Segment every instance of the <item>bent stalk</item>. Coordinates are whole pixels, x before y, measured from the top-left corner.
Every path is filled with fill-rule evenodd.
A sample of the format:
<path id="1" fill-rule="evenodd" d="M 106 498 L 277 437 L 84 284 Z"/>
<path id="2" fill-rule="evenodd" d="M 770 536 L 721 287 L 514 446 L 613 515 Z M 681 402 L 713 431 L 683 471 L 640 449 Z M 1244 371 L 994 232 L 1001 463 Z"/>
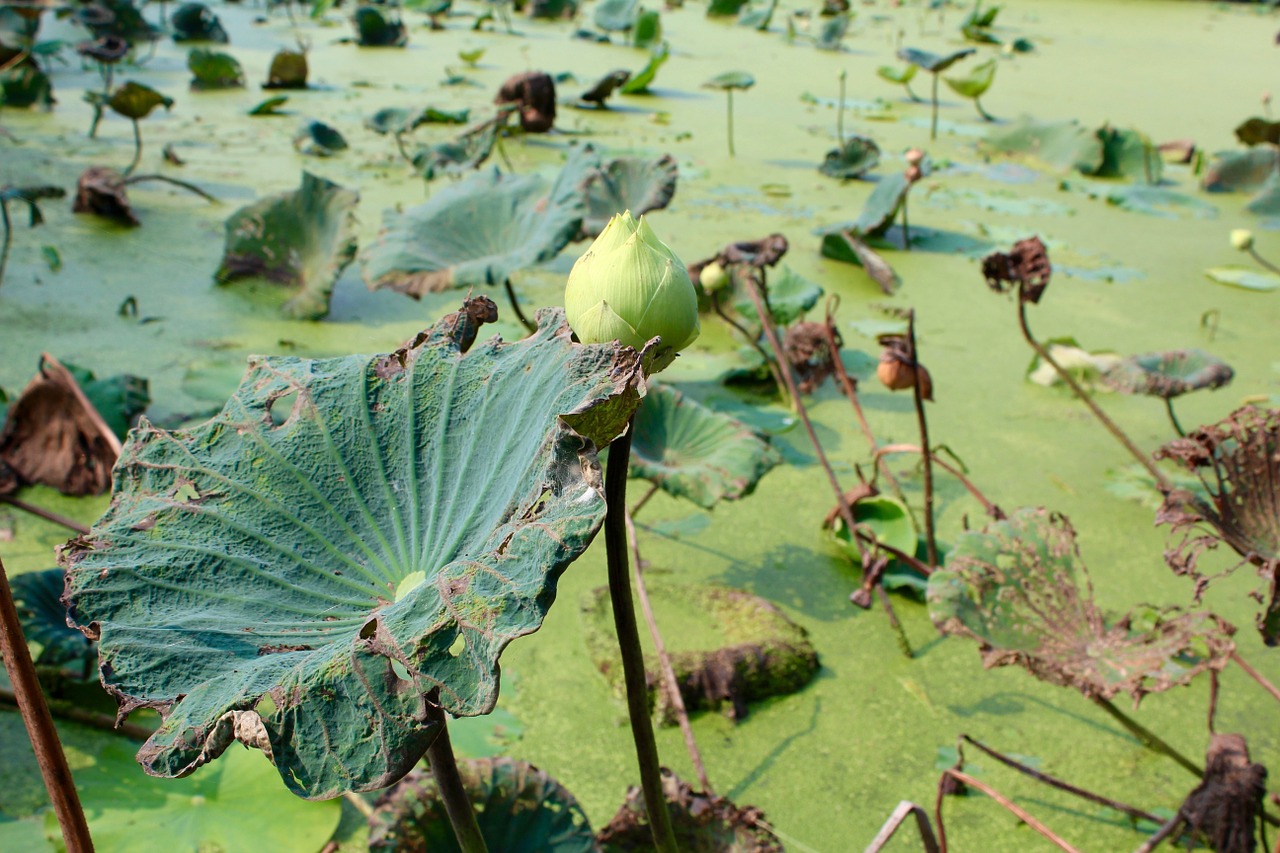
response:
<path id="1" fill-rule="evenodd" d="M 427 719 L 439 725 L 440 731 L 428 751 L 429 764 L 457 840 L 462 853 L 488 853 L 487 846 L 479 827 L 472 805 L 461 780 L 449 737 L 445 712 L 434 700 L 439 698 L 437 694 L 427 700 Z"/>
<path id="2" fill-rule="evenodd" d="M 142 153 L 142 141 L 138 119 L 133 119 L 132 122 L 135 145 L 135 150 L 132 162 L 123 170 L 122 175 L 127 178 L 139 164 Z"/>
<path id="3" fill-rule="evenodd" d="M 731 158 L 735 156 L 733 137 L 733 101 L 732 88 L 726 89 L 727 99 L 727 122 L 728 144 L 728 153 Z"/>
<path id="4" fill-rule="evenodd" d="M 522 311 L 512 285 L 508 277 L 504 281 L 504 286 L 514 313 L 521 324 L 531 333 L 537 330 L 536 324 L 530 321 Z"/>

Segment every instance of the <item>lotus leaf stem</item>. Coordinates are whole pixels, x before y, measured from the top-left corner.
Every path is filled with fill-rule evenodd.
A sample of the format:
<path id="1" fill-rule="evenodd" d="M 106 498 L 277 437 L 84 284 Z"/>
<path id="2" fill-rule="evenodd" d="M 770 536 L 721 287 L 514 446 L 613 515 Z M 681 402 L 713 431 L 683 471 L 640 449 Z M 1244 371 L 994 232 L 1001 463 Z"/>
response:
<path id="1" fill-rule="evenodd" d="M 940 73 L 932 73 L 932 93 L 931 98 L 932 106 L 931 129 L 931 140 L 936 140 L 937 136 L 937 131 L 938 109 L 939 104 L 938 99 L 938 86 Z"/>
<path id="2" fill-rule="evenodd" d="M 1280 690 L 1268 680 L 1237 653 L 1233 651 L 1231 655 L 1231 660 L 1236 664 L 1275 699 L 1280 702 Z"/>
<path id="3" fill-rule="evenodd" d="M 844 116 L 847 72 L 847 70 L 842 70 L 839 76 L 839 99 L 837 117 L 837 136 L 839 149 L 843 149 L 844 145 L 843 120 Z"/>
<path id="4" fill-rule="evenodd" d="M 148 181 L 162 181 L 186 190 L 201 197 L 214 204 L 220 204 L 218 199 L 194 184 L 168 176 L 159 174 L 146 174 L 127 177 L 123 182 L 125 186 Z"/>
<path id="5" fill-rule="evenodd" d="M 1251 246 L 1246 250 L 1255 261 L 1269 271 L 1280 274 L 1280 266 L 1275 265 L 1259 254 L 1255 248 Z"/>
<path id="6" fill-rule="evenodd" d="M 997 118 L 987 112 L 982 106 L 980 102 L 980 98 L 976 97 L 974 99 L 974 104 L 977 111 L 983 119 L 989 122 L 998 122 Z M 1148 183 L 1151 183 L 1150 178 L 1150 166 L 1144 162 L 1145 167 L 1146 166 L 1148 173 Z"/>
<path id="7" fill-rule="evenodd" d="M 0 245 L 0 283 L 2 283 L 10 252 L 12 240 L 12 223 L 6 199 L 0 198 L 0 222 L 4 229 L 3 241 Z"/>
<path id="8" fill-rule="evenodd" d="M 908 252 L 911 251 L 911 243 L 909 226 L 908 207 L 908 197 L 909 193 L 904 193 L 902 197 L 901 212 L 903 235 L 903 249 Z"/>
<path id="9" fill-rule="evenodd" d="M 504 279 L 504 286 L 515 315 L 521 324 L 531 333 L 536 332 L 537 328 L 536 324 L 530 321 L 521 310 L 518 300 L 509 277 Z"/>
<path id="10" fill-rule="evenodd" d="M 359 812 L 367 820 L 373 817 L 375 810 L 366 799 L 359 794 L 351 791 L 343 792 L 343 799 Z"/>
<path id="11" fill-rule="evenodd" d="M 23 634 L 9 583 L 2 563 L 0 563 L 0 655 L 12 686 L 17 705 L 30 738 L 41 773 L 59 823 L 68 853 L 93 853 L 93 845 L 70 770 L 36 674 L 35 668 Z"/>
<path id="12" fill-rule="evenodd" d="M 921 447 L 926 449 L 930 447 L 922 386 L 924 371 L 919 367 L 915 331 L 915 315 L 913 309 L 908 312 L 908 322 L 907 335 L 910 361 L 914 367 L 913 398 L 917 416 Z M 934 498 L 932 464 L 932 452 L 922 453 L 924 481 L 924 516 L 927 560 L 930 566 L 938 566 L 938 560 L 934 516 Z"/>
<path id="13" fill-rule="evenodd" d="M 768 368 L 784 404 L 788 408 L 794 408 L 794 402 L 774 357 L 760 344 L 758 335 L 753 335 L 749 330 L 726 313 L 719 302 L 719 293 L 711 293 L 711 302 L 714 313 L 729 325 L 740 333 L 743 337 L 761 356 Z"/>
<path id="14" fill-rule="evenodd" d="M 728 149 L 729 157 L 733 158 L 735 154 L 733 136 L 733 88 L 726 88 L 727 102 L 727 127 Z"/>
<path id="15" fill-rule="evenodd" d="M 981 503 L 988 515 L 997 520 L 1004 518 L 1005 514 L 997 505 L 990 501 L 964 473 L 954 466 L 947 462 L 935 453 L 930 453 L 932 461 L 959 481 L 973 497 Z M 884 455 L 899 453 L 915 453 L 924 455 L 924 450 L 921 446 L 906 444 L 889 444 L 875 449 L 873 457 L 877 465 L 881 464 L 881 459 Z"/>
<path id="16" fill-rule="evenodd" d="M 949 769 L 943 772 L 943 778 L 949 777 L 985 794 L 1065 853 L 1079 853 L 1079 851 L 1055 833 L 1046 825 L 993 788 L 958 769 Z M 942 853 L 946 853 L 947 849 L 944 832 L 943 834 L 942 845 Z"/>
<path id="17" fill-rule="evenodd" d="M 153 733 L 153 729 L 129 722 L 117 723 L 115 716 L 88 711 L 77 706 L 72 702 L 48 698 L 47 702 L 51 716 L 71 721 L 117 735 L 121 735 L 134 740 L 143 741 L 149 738 Z M 18 708 L 17 696 L 14 692 L 0 688 L 0 703 Z"/>
<path id="18" fill-rule="evenodd" d="M 875 590 L 888 618 L 900 650 L 906 659 L 914 659 L 914 653 L 904 628 L 899 620 L 882 583 L 875 583 Z"/>
<path id="19" fill-rule="evenodd" d="M 430 767 L 455 835 L 462 853 L 488 853 L 487 846 L 478 824 L 474 809 L 463 784 L 452 749 L 444 709 L 437 704 L 438 694 L 427 699 L 427 720 L 439 726 L 439 732 L 427 753 Z"/>
<path id="20" fill-rule="evenodd" d="M 1023 284 L 1019 284 L 1018 311 L 1019 324 L 1023 337 L 1042 360 L 1053 368 L 1058 375 L 1073 392 L 1090 410 L 1099 421 L 1153 477 L 1157 487 L 1164 494 L 1172 490 L 1172 484 L 1164 473 L 1158 468 L 1150 457 L 1138 448 L 1115 422 L 1111 420 L 1092 398 L 1069 373 L 1050 354 L 1046 348 L 1035 339 L 1029 328 L 1026 317 L 1026 300 L 1022 295 Z"/>
<path id="21" fill-rule="evenodd" d="M 143 147 L 139 122 L 135 117 L 132 121 L 135 149 L 133 160 L 121 173 L 126 179 L 133 171 L 139 165 Z"/>
<path id="22" fill-rule="evenodd" d="M 938 843 L 926 813 L 921 807 L 910 801 L 903 800 L 898 805 L 869 845 L 865 848 L 864 853 L 879 853 L 891 839 L 897 830 L 908 817 L 914 816 L 925 853 L 939 853 Z"/>
<path id="23" fill-rule="evenodd" d="M 679 853 L 662 785 L 660 763 L 649 708 L 647 680 L 632 596 L 626 528 L 626 488 L 634 422 L 632 418 L 625 433 L 611 443 L 605 479 L 606 516 L 604 526 L 610 596 L 621 655 L 630 723 L 639 766 L 643 796 L 656 849 L 661 853 Z"/>
<path id="24" fill-rule="evenodd" d="M 1204 770 L 1172 746 L 1123 712 L 1110 701 L 1100 697 L 1094 697 L 1093 701 L 1102 708 L 1143 744 L 1146 748 L 1169 757 L 1189 772 L 1198 777 L 1203 777 Z"/>
<path id="25" fill-rule="evenodd" d="M 714 793 L 689 721 L 688 714 L 671 661 L 659 629 L 643 577 L 642 561 L 632 513 L 627 511 L 625 518 L 628 542 L 631 550 L 632 570 L 636 593 L 656 651 L 661 676 L 703 793 L 714 797 Z"/>
<path id="26" fill-rule="evenodd" d="M 1180 437 L 1185 437 L 1186 434 L 1177 417 L 1174 410 L 1172 398 L 1165 396 L 1164 401 L 1169 420 L 1174 429 Z"/>
<path id="27" fill-rule="evenodd" d="M 1141 846 L 1136 849 L 1135 853 L 1150 853 L 1179 829 L 1185 820 L 1180 810 L 1169 820 L 1161 826 L 1159 830 L 1148 838 Z"/>

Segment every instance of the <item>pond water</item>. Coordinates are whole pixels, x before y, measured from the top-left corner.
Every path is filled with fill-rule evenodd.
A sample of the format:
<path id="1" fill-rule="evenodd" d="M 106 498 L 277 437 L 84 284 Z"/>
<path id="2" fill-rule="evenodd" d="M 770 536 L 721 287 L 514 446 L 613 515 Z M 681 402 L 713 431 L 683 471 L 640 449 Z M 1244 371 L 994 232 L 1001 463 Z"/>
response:
<path id="1" fill-rule="evenodd" d="M 1261 228 L 1240 195 L 1201 193 L 1189 166 L 1167 165 L 1164 185 L 1203 204 L 1154 216 L 1106 203 L 1083 177 L 986 157 L 976 144 L 992 127 L 943 86 L 938 140 L 929 141 L 929 109 L 875 75 L 901 44 L 944 52 L 958 47 L 962 9 L 860 2 L 841 51 L 819 51 L 801 34 L 786 40 L 787 0 L 767 34 L 705 18 L 700 2 L 661 14 L 672 53 L 648 96 L 616 96 L 609 111 L 561 105 L 556 133 L 505 142 L 515 172 L 554 171 L 573 144 L 588 140 L 609 153 L 674 154 L 680 185 L 669 209 L 651 215 L 652 226 L 686 261 L 708 256 L 727 243 L 781 231 L 792 243 L 785 263 L 841 299 L 839 321 L 847 348 L 874 354 L 885 306 L 915 308 L 921 356 L 933 375 L 930 436 L 962 458 L 971 478 L 1003 507 L 1047 506 L 1071 517 L 1100 605 L 1117 613 L 1138 602 L 1187 605 L 1192 585 L 1168 571 L 1152 507 L 1117 495 L 1107 485 L 1132 460 L 1065 391 L 1030 384 L 1014 304 L 983 285 L 979 257 L 1035 233 L 1045 239 L 1058 274 L 1029 321 L 1040 338 L 1074 336 L 1086 349 L 1133 353 L 1201 346 L 1235 367 L 1233 384 L 1178 401 L 1184 425 L 1215 422 L 1246 400 L 1280 403 L 1280 295 L 1225 288 L 1205 279 L 1205 268 L 1246 261 L 1227 242 L 1231 228 Z M 126 371 L 151 380 L 151 417 L 166 423 L 211 413 L 234 387 L 248 353 L 317 356 L 390 350 L 459 303 L 459 291 L 413 301 L 389 291 L 369 292 L 354 263 L 337 283 L 329 317 L 319 322 L 281 320 L 268 293 L 213 286 L 227 215 L 259 196 L 296 187 L 302 168 L 359 191 L 359 243 L 372 243 L 384 210 L 422 202 L 427 189 L 363 119 L 385 106 L 485 107 L 509 74 L 529 69 L 573 73 L 561 99 L 617 68 L 640 69 L 643 50 L 573 39 L 574 24 L 515 20 L 516 33 L 473 31 L 461 15 L 434 33 L 415 12 L 406 49 L 358 49 L 338 11 L 319 24 L 237 4 L 216 5 L 251 88 L 221 92 L 188 92 L 185 49 L 164 40 L 145 66 L 122 72 L 175 98 L 175 106 L 144 121 L 144 172 L 161 171 L 207 188 L 219 206 L 153 183 L 130 192 L 143 227 L 129 230 L 70 213 L 69 201 L 45 203 L 46 225 L 32 231 L 20 217 L 0 297 L 0 388 L 19 392 L 45 351 L 105 375 Z M 638 535 L 651 572 L 672 583 L 721 583 L 766 597 L 809 631 L 822 667 L 807 689 L 758 705 L 738 724 L 714 712 L 693 721 L 712 782 L 737 803 L 759 805 L 792 851 L 861 850 L 901 799 L 932 806 L 937 776 L 962 732 L 1020 757 L 1043 771 L 1153 811 L 1172 814 L 1195 782 L 1183 769 L 1145 749 L 1091 702 L 1011 668 L 984 671 L 973 643 L 938 636 L 921 602 L 895 595 L 895 609 L 917 654 L 904 658 L 883 613 L 848 603 L 860 573 L 825 543 L 819 526 L 833 499 L 807 440 L 786 409 L 740 398 L 718 384 L 739 343 L 709 314 L 701 338 L 662 378 L 771 432 L 785 459 L 749 498 L 707 512 L 659 493 L 644 510 Z M 1020 116 L 1140 129 L 1156 142 L 1190 137 L 1203 152 L 1238 148 L 1231 131 L 1277 89 L 1274 37 L 1280 18 L 1245 5 L 1102 0 L 1014 0 L 999 13 L 997 34 L 1034 42 L 1032 53 L 1000 56 L 996 79 L 982 106 L 1005 124 Z M 567 572 L 543 629 L 504 654 L 501 738 L 464 720 L 458 739 L 474 752 L 499 749 L 544 768 L 576 795 L 597 828 L 609 820 L 637 775 L 624 707 L 590 662 L 579 604 L 605 581 L 603 539 Z M 873 184 L 826 179 L 815 167 L 835 144 L 839 75 L 848 73 L 844 130 L 873 136 L 886 156 L 875 176 L 901 168 L 901 152 L 918 145 L 939 165 L 910 195 L 916 250 L 885 252 L 904 284 L 889 298 L 858 268 L 821 258 L 815 228 L 855 219 Z M 55 183 L 69 188 L 88 164 L 128 164 L 134 143 L 128 122 L 109 115 L 89 141 L 90 108 L 79 95 L 98 80 L 74 58 L 52 72 L 58 103 L 50 114 L 5 109 L 0 120 L 17 141 L 0 138 L 0 184 Z M 969 768 L 1084 850 L 1132 849 L 1144 840 L 1119 814 L 1060 794 L 979 756 Z M 977 794 L 947 801 L 947 834 L 956 850 L 1015 851 L 1045 848 L 1044 839 Z M 1255 761 L 1280 760 L 1274 702 L 1234 667 L 1223 673 L 1216 730 L 1246 734 Z M 43 793 L 16 714 L 0 713 L 0 812 L 32 840 Z M 1193 757 L 1206 750 L 1207 680 L 1145 699 L 1133 716 Z M 848 404 L 829 383 L 809 400 L 820 438 L 847 487 L 869 455 Z M 1206 605 L 1238 626 L 1241 654 L 1275 682 L 1280 663 L 1253 631 L 1252 572 L 1244 570 L 1210 588 Z M 273 52 L 307 40 L 314 89 L 289 93 L 284 116 L 249 118 Z M 7 511 L 0 555 L 12 575 L 52 567 L 61 528 Z M 917 442 L 910 396 L 886 392 L 865 369 L 859 396 L 881 441 Z M 1101 403 L 1144 449 L 1173 437 L 1159 401 L 1106 393 Z M 525 304 L 557 305 L 580 242 L 544 268 L 517 276 Z M 939 475 L 938 532 L 944 545 L 983 513 L 957 483 Z M 301 157 L 289 142 L 304 117 L 338 126 L 352 147 L 334 158 Z M 750 70 L 757 83 L 733 98 L 736 157 L 726 156 L 724 95 L 700 84 L 728 70 Z M 22 497 L 89 524 L 108 503 L 30 488 Z M 676 648 L 712 632 L 689 607 L 657 615 Z M 113 737 L 62 724 L 77 767 L 88 767 Z M 663 762 L 694 778 L 677 729 L 657 732 Z M 913 459 L 894 460 L 911 500 L 921 499 Z M 1259 251 L 1280 257 L 1280 236 L 1258 230 Z M 347 813 L 340 836 L 359 850 L 360 823 Z M 53 21 L 45 35 L 80 39 L 74 27 Z M 160 150 L 170 144 L 186 166 L 160 166 Z M 463 67 L 458 51 L 482 48 L 477 67 Z M 885 849 L 918 849 L 912 829 Z M 51 270 L 41 247 L 56 246 L 62 267 Z M 520 328 L 505 316 L 497 331 L 516 339 Z M 452 132 L 431 126 L 417 135 L 434 141 Z M 452 72 L 469 82 L 442 86 Z M 132 296 L 137 315 L 118 310 Z"/>

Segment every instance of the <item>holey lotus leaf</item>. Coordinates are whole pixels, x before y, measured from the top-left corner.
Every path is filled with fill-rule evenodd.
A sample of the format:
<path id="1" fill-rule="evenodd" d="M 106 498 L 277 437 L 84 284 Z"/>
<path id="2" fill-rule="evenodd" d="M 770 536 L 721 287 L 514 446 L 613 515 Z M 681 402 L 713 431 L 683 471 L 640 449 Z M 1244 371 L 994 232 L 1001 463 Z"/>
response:
<path id="1" fill-rule="evenodd" d="M 111 508 L 90 532 L 62 549 L 70 620 L 99 643 L 101 679 L 126 714 L 137 707 L 157 708 L 165 721 L 137 754 L 142 767 L 153 776 L 184 777 L 239 740 L 268 754 L 291 791 L 312 800 L 385 787 L 411 770 L 438 733 L 426 720 L 431 701 L 456 715 L 481 715 L 493 710 L 499 689 L 499 656 L 509 641 L 537 630 L 555 597 L 558 577 L 594 538 L 606 510 L 595 452 L 621 432 L 645 390 L 641 353 L 618 345 L 575 345 L 560 310 L 543 310 L 536 333 L 514 344 L 494 338 L 466 352 L 460 342 L 474 326 L 465 311 L 449 316 L 394 354 L 320 359 L 258 357 L 220 414 L 198 427 L 171 433 L 144 422 L 132 433 L 118 464 Z"/>
<path id="2" fill-rule="evenodd" d="M 1123 359 L 1103 374 L 1102 381 L 1110 387 L 1122 393 L 1146 395 L 1169 399 L 1200 389 L 1217 389 L 1229 383 L 1234 375 L 1232 368 L 1222 360 L 1200 349 L 1186 349 L 1140 354 Z"/>
<path id="3" fill-rule="evenodd" d="M 1075 533 L 1066 518 L 1041 508 L 1021 508 L 1006 519 L 960 535 L 947 559 L 947 568 L 930 575 L 927 593 L 930 616 L 941 632 L 978 640 L 985 668 L 1018 664 L 1044 682 L 1076 688 L 1091 698 L 1109 699 L 1124 691 L 1139 701 L 1143 695 L 1186 683 L 1208 669 L 1221 670 L 1233 651 L 1232 627 L 1210 613 L 1182 613 L 1174 608 L 1158 610 L 1140 605 L 1117 621 L 1107 621 L 1094 602 L 1091 584 L 1077 551 Z"/>
<path id="4" fill-rule="evenodd" d="M 1264 584 L 1252 595 L 1265 606 L 1256 620 L 1265 643 L 1280 646 L 1280 482 L 1280 411 L 1245 406 L 1215 425 L 1201 427 L 1157 450 L 1156 457 L 1178 461 L 1201 480 L 1203 495 L 1183 488 L 1169 491 L 1156 517 L 1156 524 L 1168 524 L 1174 537 L 1180 537 L 1165 554 L 1166 561 L 1176 574 L 1189 575 L 1197 580 L 1197 598 L 1212 579 L 1201 574 L 1197 564 L 1202 553 L 1225 542 L 1244 561 L 1255 566 Z"/>
<path id="5" fill-rule="evenodd" d="M 667 385 L 654 384 L 636 414 L 629 475 L 648 480 L 673 496 L 685 498 L 704 508 L 711 508 L 722 499 L 734 500 L 750 494 L 762 476 L 782 460 L 779 453 L 742 422 L 708 408 Z"/>

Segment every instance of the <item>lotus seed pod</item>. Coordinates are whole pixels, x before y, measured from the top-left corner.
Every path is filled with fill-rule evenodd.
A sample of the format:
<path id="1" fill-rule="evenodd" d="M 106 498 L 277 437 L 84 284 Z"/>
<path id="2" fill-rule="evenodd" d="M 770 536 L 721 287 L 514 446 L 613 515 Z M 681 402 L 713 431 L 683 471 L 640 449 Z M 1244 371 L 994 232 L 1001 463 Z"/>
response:
<path id="1" fill-rule="evenodd" d="M 1230 238 L 1231 243 L 1234 248 L 1240 251 L 1249 251 L 1253 246 L 1254 235 L 1252 231 L 1247 229 L 1235 229 L 1231 231 Z"/>
<path id="2" fill-rule="evenodd" d="M 707 294 L 718 292 L 730 283 L 730 278 L 722 265 L 717 262 L 713 261 L 703 267 L 699 274 L 699 283 Z"/>
<path id="3" fill-rule="evenodd" d="M 661 337 L 661 350 L 655 370 L 669 364 L 675 353 L 687 347 L 700 334 L 696 292 L 684 263 L 655 234 L 642 216 L 638 221 L 628 211 L 615 216 L 570 271 L 565 294 L 565 306 L 568 323 L 582 343 L 603 343 L 616 341 L 639 350 L 652 338 Z"/>

